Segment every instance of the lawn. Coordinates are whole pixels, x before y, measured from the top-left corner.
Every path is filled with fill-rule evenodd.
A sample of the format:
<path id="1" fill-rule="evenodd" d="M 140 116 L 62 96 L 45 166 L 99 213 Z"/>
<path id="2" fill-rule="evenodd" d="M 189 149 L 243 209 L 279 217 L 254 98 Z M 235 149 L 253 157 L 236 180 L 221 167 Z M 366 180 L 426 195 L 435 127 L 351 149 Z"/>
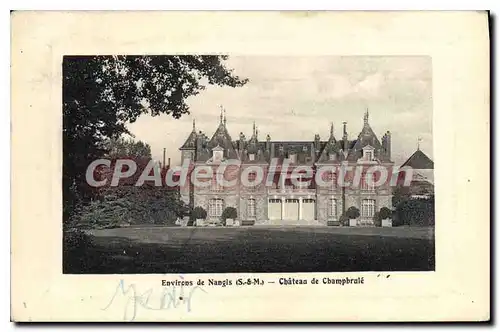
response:
<path id="1" fill-rule="evenodd" d="M 302 227 L 267 227 L 211 228 L 151 227 L 142 227 L 96 230 L 92 232 L 92 245 L 83 252 L 64 255 L 64 273 L 71 273 L 214 273 L 237 272 L 325 272 L 358 271 L 423 271 L 434 270 L 435 261 L 434 244 L 434 232 L 432 228 L 416 227 L 372 228 Z"/>

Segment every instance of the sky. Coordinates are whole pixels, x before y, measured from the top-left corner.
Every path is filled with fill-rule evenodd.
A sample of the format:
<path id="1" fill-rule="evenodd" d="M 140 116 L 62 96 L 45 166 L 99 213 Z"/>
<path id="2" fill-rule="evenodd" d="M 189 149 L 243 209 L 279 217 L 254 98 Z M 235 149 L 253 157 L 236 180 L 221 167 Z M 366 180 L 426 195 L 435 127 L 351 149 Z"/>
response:
<path id="1" fill-rule="evenodd" d="M 250 79 L 246 85 L 238 88 L 209 86 L 197 95 L 187 99 L 191 113 L 177 120 L 167 115 L 157 116 L 143 115 L 134 123 L 127 125 L 136 138 L 150 144 L 154 160 L 161 161 L 164 147 L 174 166 L 180 163 L 180 148 L 192 129 L 192 120 L 196 119 L 196 129 L 204 131 L 210 139 L 218 125 L 221 105 L 226 109 L 227 128 L 234 141 L 241 131 L 250 139 L 254 120 L 258 128 L 260 140 L 264 140 L 268 133 L 272 140 L 313 140 L 318 133 L 323 141 L 329 138 L 330 124 L 334 123 L 334 132 L 337 139 L 342 138 L 342 122 L 346 121 L 349 139 L 356 139 L 363 125 L 363 115 L 368 108 L 370 125 L 379 139 L 388 129 L 392 135 L 392 158 L 398 166 L 414 153 L 418 144 L 424 153 L 433 159 L 432 124 L 432 65 L 430 56 L 392 56 L 388 57 L 342 56 L 285 57 L 275 56 L 230 56 L 226 63 L 238 76 Z"/>

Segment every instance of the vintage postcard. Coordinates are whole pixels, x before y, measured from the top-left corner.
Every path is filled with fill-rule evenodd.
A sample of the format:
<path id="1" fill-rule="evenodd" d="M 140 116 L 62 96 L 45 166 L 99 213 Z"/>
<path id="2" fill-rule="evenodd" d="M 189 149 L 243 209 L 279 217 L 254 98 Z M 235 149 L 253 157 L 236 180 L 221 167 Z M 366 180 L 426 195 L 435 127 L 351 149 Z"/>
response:
<path id="1" fill-rule="evenodd" d="M 12 13 L 12 321 L 131 321 L 186 322 L 190 321 L 301 322 L 486 321 L 490 319 L 489 240 L 489 54 L 488 15 L 484 12 L 16 12 Z"/>

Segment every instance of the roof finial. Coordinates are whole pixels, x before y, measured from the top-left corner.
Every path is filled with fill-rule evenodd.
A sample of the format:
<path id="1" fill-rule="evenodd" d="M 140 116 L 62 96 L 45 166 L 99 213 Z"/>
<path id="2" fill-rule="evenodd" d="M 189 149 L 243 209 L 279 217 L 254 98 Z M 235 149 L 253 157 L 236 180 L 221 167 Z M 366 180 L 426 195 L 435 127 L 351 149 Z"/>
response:
<path id="1" fill-rule="evenodd" d="M 334 129 L 333 122 L 331 122 L 330 132 L 330 136 L 333 137 L 334 135 Z"/>
<path id="2" fill-rule="evenodd" d="M 422 140 L 423 139 L 419 136 L 417 140 L 417 149 L 419 152 L 420 148 L 420 143 Z"/>
<path id="3" fill-rule="evenodd" d="M 220 122 L 222 125 L 223 119 L 223 106 L 221 105 L 219 105 L 220 109 Z"/>
<path id="4" fill-rule="evenodd" d="M 367 125 L 368 125 L 369 113 L 368 108 L 366 108 L 366 111 L 364 117 L 364 124 Z"/>
<path id="5" fill-rule="evenodd" d="M 195 124 L 195 120 L 194 118 L 192 124 L 193 128 L 193 132 L 196 132 Z"/>
<path id="6" fill-rule="evenodd" d="M 224 118 L 223 123 L 224 121 L 224 126 L 226 126 L 226 110 L 225 109 L 223 110 L 224 114 Z"/>

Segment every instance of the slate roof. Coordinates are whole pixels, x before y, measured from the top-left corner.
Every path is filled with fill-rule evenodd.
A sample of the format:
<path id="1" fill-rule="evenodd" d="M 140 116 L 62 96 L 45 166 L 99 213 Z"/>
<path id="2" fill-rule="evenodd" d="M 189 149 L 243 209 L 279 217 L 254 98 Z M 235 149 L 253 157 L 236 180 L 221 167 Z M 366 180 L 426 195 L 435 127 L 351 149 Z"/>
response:
<path id="1" fill-rule="evenodd" d="M 362 157 L 363 148 L 368 145 L 374 148 L 376 158 L 382 161 L 390 161 L 389 157 L 385 152 L 384 148 L 368 123 L 368 112 L 365 113 L 363 128 L 355 140 L 347 140 L 346 136 L 338 141 L 334 136 L 332 123 L 330 130 L 330 136 L 327 141 L 321 141 L 318 134 L 312 141 L 271 141 L 269 134 L 264 141 L 258 140 L 258 131 L 254 123 L 252 136 L 247 141 L 244 134 L 240 133 L 238 140 L 233 141 L 227 129 L 225 115 L 223 117 L 221 112 L 220 124 L 210 140 L 202 133 L 197 134 L 193 123 L 193 130 L 180 149 L 196 149 L 196 161 L 205 162 L 211 160 L 213 147 L 219 146 L 224 149 L 224 159 L 239 159 L 244 163 L 269 163 L 272 158 L 277 158 L 279 163 L 286 159 L 295 158 L 294 164 L 310 165 L 317 162 L 322 164 L 337 163 L 345 160 L 356 161 Z M 329 156 L 333 154 L 337 155 L 333 161 Z M 348 151 L 346 158 L 345 151 L 345 143 Z M 253 161 L 249 156 L 253 154 Z"/>
<path id="2" fill-rule="evenodd" d="M 376 158 L 377 158 L 383 161 L 390 161 L 385 154 L 382 145 L 374 132 L 368 122 L 368 113 L 365 114 L 364 124 L 362 129 L 358 136 L 357 140 L 354 141 L 354 145 L 350 148 L 347 159 L 350 161 L 356 161 L 363 156 L 362 155 L 363 148 L 369 145 L 374 149 Z"/>
<path id="3" fill-rule="evenodd" d="M 434 164 L 432 160 L 424 153 L 419 149 L 417 149 L 417 151 L 411 156 L 408 159 L 405 163 L 403 163 L 401 167 L 403 167 L 408 166 L 414 169 L 432 169 L 434 168 Z"/>
<path id="4" fill-rule="evenodd" d="M 197 151 L 196 161 L 208 161 L 212 156 L 212 150 L 218 146 L 222 147 L 224 150 L 224 159 L 238 159 L 239 157 L 232 140 L 230 135 L 227 130 L 225 123 L 221 121 L 217 129 L 210 140 L 204 144 L 203 143 L 200 151 Z"/>
<path id="5" fill-rule="evenodd" d="M 193 149 L 197 148 L 196 147 L 196 141 L 197 135 L 195 129 L 193 129 L 193 130 L 188 137 L 184 143 L 181 147 L 180 150 Z"/>

